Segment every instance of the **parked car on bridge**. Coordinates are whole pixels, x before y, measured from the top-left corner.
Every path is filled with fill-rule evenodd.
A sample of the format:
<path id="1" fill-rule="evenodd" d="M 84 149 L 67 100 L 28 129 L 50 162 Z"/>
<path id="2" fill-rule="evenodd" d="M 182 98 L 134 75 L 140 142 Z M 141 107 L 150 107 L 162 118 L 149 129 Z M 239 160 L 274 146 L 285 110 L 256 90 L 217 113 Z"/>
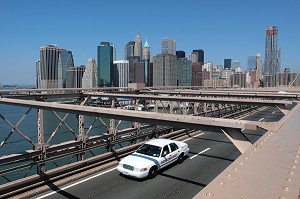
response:
<path id="1" fill-rule="evenodd" d="M 189 151 L 189 148 L 187 144 L 183 142 L 166 139 L 154 139 L 147 142 L 138 148 L 135 152 L 121 160 L 118 164 L 117 169 L 121 174 L 137 178 L 153 178 L 157 175 L 157 171 L 175 162 L 180 163 L 184 162 L 184 156 L 186 156 Z"/>

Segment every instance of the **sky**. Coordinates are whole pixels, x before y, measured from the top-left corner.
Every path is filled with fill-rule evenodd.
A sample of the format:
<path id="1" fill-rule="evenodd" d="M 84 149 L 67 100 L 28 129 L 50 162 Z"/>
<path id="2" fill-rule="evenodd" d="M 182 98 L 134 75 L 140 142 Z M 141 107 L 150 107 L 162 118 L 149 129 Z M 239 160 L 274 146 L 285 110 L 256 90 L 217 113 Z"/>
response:
<path id="1" fill-rule="evenodd" d="M 58 44 L 59 47 L 72 51 L 74 58 L 75 66 L 85 65 L 89 58 L 97 58 L 97 46 L 103 41 L 111 42 L 116 46 L 117 54 L 117 59 L 124 59 L 124 46 L 130 41 L 134 41 L 139 30 L 144 43 L 147 38 L 150 47 L 152 57 L 161 53 L 161 39 L 167 37 L 176 40 L 176 50 L 184 50 L 187 56 L 194 49 L 203 49 L 205 53 L 205 61 L 211 61 L 215 65 L 224 65 L 224 59 L 229 58 L 240 61 L 242 68 L 246 69 L 248 56 L 253 56 L 260 52 L 264 60 L 265 36 L 266 26 L 278 25 L 278 46 L 281 50 L 281 71 L 289 67 L 293 72 L 300 71 L 300 0 L 187 0 L 183 1 L 173 0 L 153 0 L 149 1 L 143 0 L 0 0 L 0 84 L 34 84 L 36 76 L 36 63 L 40 55 L 40 47 L 50 44 Z"/>

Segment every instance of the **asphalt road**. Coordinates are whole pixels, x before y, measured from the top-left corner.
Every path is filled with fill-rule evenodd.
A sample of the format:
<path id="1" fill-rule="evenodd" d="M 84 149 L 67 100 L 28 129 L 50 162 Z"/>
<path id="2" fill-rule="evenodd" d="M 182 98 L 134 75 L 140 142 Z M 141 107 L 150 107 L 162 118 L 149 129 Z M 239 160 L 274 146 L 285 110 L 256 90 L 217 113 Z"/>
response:
<path id="1" fill-rule="evenodd" d="M 200 191 L 239 156 L 240 152 L 236 148 L 223 133 L 208 131 L 199 132 L 196 136 L 186 140 L 190 149 L 188 156 L 182 164 L 174 164 L 160 171 L 156 178 L 149 180 L 138 180 L 121 176 L 115 168 L 97 173 L 97 177 L 88 177 L 89 179 L 82 179 L 75 184 L 65 185 L 69 187 L 60 187 L 60 191 L 56 192 L 52 191 L 39 196 L 41 197 L 52 198 L 111 198 L 109 199 L 121 198 L 132 199 L 141 198 L 145 199 L 149 198 L 158 198 L 173 199 L 178 198 L 182 199 L 186 198 L 190 199 Z M 272 122 L 279 121 L 283 114 L 277 108 L 269 107 L 261 111 L 250 116 L 245 117 L 246 120 Z M 260 129 L 255 131 L 243 130 L 243 132 L 252 143 L 258 140 L 266 131 Z M 54 191 L 57 188 L 50 185 Z"/>

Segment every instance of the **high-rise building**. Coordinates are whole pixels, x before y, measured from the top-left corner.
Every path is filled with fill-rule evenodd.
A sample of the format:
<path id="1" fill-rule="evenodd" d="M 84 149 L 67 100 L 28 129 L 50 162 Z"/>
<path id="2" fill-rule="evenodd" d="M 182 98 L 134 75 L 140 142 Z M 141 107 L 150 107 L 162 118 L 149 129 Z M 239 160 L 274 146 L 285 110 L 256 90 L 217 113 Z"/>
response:
<path id="1" fill-rule="evenodd" d="M 129 65 L 129 83 L 133 83 L 134 81 L 134 64 L 141 61 L 139 56 L 130 56 L 132 57 L 128 57 Z"/>
<path id="2" fill-rule="evenodd" d="M 248 56 L 247 63 L 247 71 L 253 70 L 256 69 L 256 56 Z"/>
<path id="3" fill-rule="evenodd" d="M 257 87 L 261 86 L 260 85 L 260 80 L 262 80 L 262 63 L 260 53 L 257 53 L 256 58 L 256 68 L 255 66 L 256 72 L 256 82 L 254 86 Z"/>
<path id="4" fill-rule="evenodd" d="M 68 67 L 66 71 L 66 88 L 82 88 L 82 78 L 85 71 L 85 67 L 86 66 L 82 65 L 78 67 Z"/>
<path id="5" fill-rule="evenodd" d="M 240 64 L 240 62 L 236 60 L 234 61 L 233 61 L 231 66 L 231 70 L 236 70 L 236 69 L 241 67 Z"/>
<path id="6" fill-rule="evenodd" d="M 143 51 L 142 46 L 142 39 L 139 32 L 138 33 L 136 37 L 134 49 L 134 56 L 136 56 L 140 57 L 140 60 L 144 59 L 143 58 L 143 54 L 142 49 Z"/>
<path id="7" fill-rule="evenodd" d="M 262 72 L 263 73 L 265 86 L 270 87 L 276 86 L 275 78 L 275 74 L 280 72 L 280 50 L 278 47 L 278 27 L 276 26 L 270 26 L 266 27 L 266 31 L 265 52 L 265 59 L 264 66 Z"/>
<path id="8" fill-rule="evenodd" d="M 149 75 L 150 71 L 150 47 L 148 43 L 147 39 L 146 37 L 146 41 L 143 48 L 143 54 L 144 66 L 144 70 L 145 74 L 144 76 L 145 86 L 150 86 L 150 81 L 149 77 L 150 79 L 150 73 Z"/>
<path id="9" fill-rule="evenodd" d="M 58 48 L 58 46 L 56 45 L 48 45 L 40 48 L 40 60 L 38 64 L 36 66 L 40 68 L 37 71 L 37 78 L 38 76 L 37 84 L 38 82 L 37 88 L 43 89 L 54 88 L 65 88 L 66 86 L 66 68 L 69 67 L 73 67 L 74 65 L 72 53 L 71 51 L 66 51 L 66 49 Z"/>
<path id="10" fill-rule="evenodd" d="M 177 60 L 176 55 L 170 54 L 160 54 L 153 57 L 153 86 L 176 86 L 177 84 L 177 69 L 176 64 Z"/>
<path id="11" fill-rule="evenodd" d="M 197 62 L 197 58 L 196 54 L 191 53 L 191 54 L 188 55 L 188 59 L 191 61 L 193 62 L 191 63 Z M 202 63 L 203 65 L 203 62 Z"/>
<path id="12" fill-rule="evenodd" d="M 231 69 L 231 64 L 232 60 L 230 59 L 224 59 L 224 69 Z"/>
<path id="13" fill-rule="evenodd" d="M 88 59 L 88 63 L 86 64 L 86 68 L 82 78 L 82 88 L 94 88 L 98 87 L 98 68 L 95 59 Z"/>
<path id="14" fill-rule="evenodd" d="M 113 62 L 114 63 L 115 71 L 114 77 L 115 81 L 115 86 L 120 87 L 127 87 L 129 82 L 129 61 L 127 60 L 118 60 Z"/>
<path id="15" fill-rule="evenodd" d="M 196 62 L 200 62 L 204 63 L 204 50 L 200 49 L 196 49 L 198 50 L 193 50 L 192 54 L 195 54 L 196 56 Z"/>
<path id="16" fill-rule="evenodd" d="M 162 38 L 162 54 L 171 54 L 176 56 L 176 41 L 172 39 L 168 38 Z"/>
<path id="17" fill-rule="evenodd" d="M 193 62 L 192 65 L 192 86 L 201 86 L 203 85 L 202 70 L 203 63 L 199 62 Z"/>
<path id="18" fill-rule="evenodd" d="M 185 57 L 185 51 L 179 50 L 181 51 L 176 51 L 176 55 L 177 59 L 184 59 Z"/>
<path id="19" fill-rule="evenodd" d="M 101 87 L 107 87 L 114 86 L 114 81 L 113 77 L 114 77 L 113 57 L 113 48 L 109 42 L 101 42 L 97 49 L 97 53 L 98 73 L 98 86 Z"/>
<path id="20" fill-rule="evenodd" d="M 184 58 L 179 58 L 177 62 L 177 86 L 191 86 L 192 84 L 192 61 L 189 60 Z"/>
<path id="21" fill-rule="evenodd" d="M 130 57 L 134 56 L 134 50 L 135 42 L 133 41 L 129 41 L 128 43 L 124 48 L 124 60 L 128 60 L 128 57 Z"/>

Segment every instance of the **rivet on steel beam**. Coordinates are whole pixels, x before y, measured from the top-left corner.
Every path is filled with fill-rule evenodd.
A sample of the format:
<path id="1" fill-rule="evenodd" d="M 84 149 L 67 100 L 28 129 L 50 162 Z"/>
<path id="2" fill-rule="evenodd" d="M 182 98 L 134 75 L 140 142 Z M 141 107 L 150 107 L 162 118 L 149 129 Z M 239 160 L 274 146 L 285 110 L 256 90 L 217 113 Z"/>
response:
<path id="1" fill-rule="evenodd" d="M 253 154 L 251 151 L 250 153 L 251 157 Z"/>
<path id="2" fill-rule="evenodd" d="M 292 179 L 290 178 L 286 178 L 287 183 L 288 182 L 292 182 Z"/>
<path id="3" fill-rule="evenodd" d="M 234 167 L 233 169 L 234 171 L 238 171 L 238 167 Z"/>
<path id="4" fill-rule="evenodd" d="M 298 163 L 298 160 L 295 159 L 293 162 L 296 163 Z"/>
<path id="5" fill-rule="evenodd" d="M 233 176 L 231 174 L 227 174 L 226 176 L 227 178 L 231 178 Z"/>
<path id="6" fill-rule="evenodd" d="M 207 192 L 206 195 L 210 197 L 214 195 L 212 192 Z"/>
<path id="7" fill-rule="evenodd" d="M 280 196 L 279 199 L 286 199 L 286 197 Z"/>
<path id="8" fill-rule="evenodd" d="M 298 159 L 299 157 L 300 156 L 296 154 L 295 157 L 296 158 Z"/>
<path id="9" fill-rule="evenodd" d="M 242 162 L 238 163 L 241 165 L 244 165 L 244 163 Z"/>
<path id="10" fill-rule="evenodd" d="M 294 165 L 290 166 L 294 169 L 296 169 L 296 165 Z"/>
<path id="11" fill-rule="evenodd" d="M 284 186 L 281 188 L 285 191 L 289 191 L 289 187 L 285 186 Z"/>
<path id="12" fill-rule="evenodd" d="M 221 186 L 225 186 L 225 183 L 222 181 L 220 181 L 219 184 Z"/>
<path id="13" fill-rule="evenodd" d="M 296 173 L 294 171 L 290 171 L 288 172 L 290 175 L 294 175 Z"/>
<path id="14" fill-rule="evenodd" d="M 244 159 L 247 160 L 249 159 L 246 155 Z"/>

